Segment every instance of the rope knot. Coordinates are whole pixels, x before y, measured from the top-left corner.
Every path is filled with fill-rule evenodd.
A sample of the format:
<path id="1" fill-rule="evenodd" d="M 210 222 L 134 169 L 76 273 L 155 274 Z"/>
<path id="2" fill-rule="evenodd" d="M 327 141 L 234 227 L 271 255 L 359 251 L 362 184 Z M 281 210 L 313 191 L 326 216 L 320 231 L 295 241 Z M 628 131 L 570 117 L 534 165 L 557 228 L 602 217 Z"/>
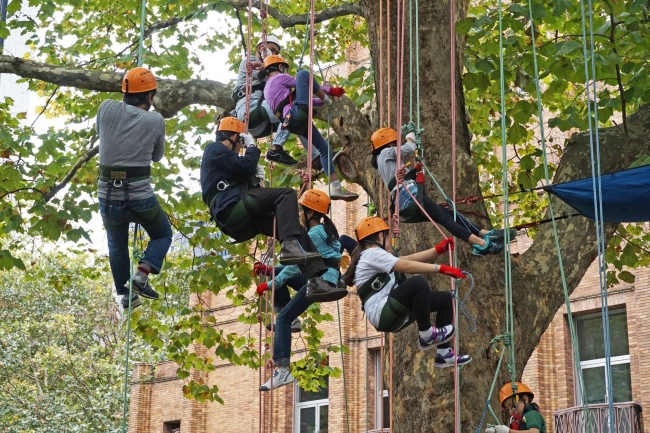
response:
<path id="1" fill-rule="evenodd" d="M 415 123 L 411 120 L 406 124 L 402 126 L 402 133 L 403 135 L 407 135 L 410 133 L 414 133 L 416 137 L 415 142 L 418 149 L 421 149 L 421 142 L 420 137 L 424 132 L 424 128 L 418 128 Z"/>

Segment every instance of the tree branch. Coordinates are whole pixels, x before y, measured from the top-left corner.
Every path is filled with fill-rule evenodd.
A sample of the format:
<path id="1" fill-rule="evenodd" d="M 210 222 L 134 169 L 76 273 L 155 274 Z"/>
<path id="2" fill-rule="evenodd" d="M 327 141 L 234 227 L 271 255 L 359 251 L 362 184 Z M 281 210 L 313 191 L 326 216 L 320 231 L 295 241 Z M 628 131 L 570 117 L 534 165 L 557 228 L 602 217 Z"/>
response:
<path id="1" fill-rule="evenodd" d="M 316 24 L 334 18 L 351 15 L 363 16 L 363 12 L 358 2 L 354 2 L 335 6 L 316 13 L 314 20 Z M 286 28 L 293 27 L 297 25 L 303 25 L 307 22 L 308 14 L 288 15 L 282 14 L 276 7 L 268 6 L 268 14 L 277 20 L 282 28 Z M 244 1 L 230 0 L 225 0 L 222 2 L 238 10 L 248 10 L 248 2 Z"/>
<path id="2" fill-rule="evenodd" d="M 43 196 L 44 201 L 47 202 L 53 198 L 60 190 L 64 188 L 82 166 L 98 154 L 99 146 L 97 145 L 85 153 L 80 157 L 60 183 L 55 185 L 46 193 Z M 95 136 L 91 141 L 91 145 L 95 143 L 99 138 L 99 136 Z"/>

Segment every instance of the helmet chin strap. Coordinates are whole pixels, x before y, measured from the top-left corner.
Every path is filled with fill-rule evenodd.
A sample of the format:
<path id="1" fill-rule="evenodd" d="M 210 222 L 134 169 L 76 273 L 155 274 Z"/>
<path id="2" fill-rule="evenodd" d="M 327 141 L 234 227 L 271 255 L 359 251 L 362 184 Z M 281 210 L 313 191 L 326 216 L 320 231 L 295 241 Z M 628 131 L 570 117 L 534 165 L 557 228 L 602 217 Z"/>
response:
<path id="1" fill-rule="evenodd" d="M 227 140 L 231 143 L 232 147 L 231 150 L 235 151 L 234 150 L 235 148 L 238 143 L 238 140 L 233 141 L 230 137 L 229 135 L 227 138 Z"/>

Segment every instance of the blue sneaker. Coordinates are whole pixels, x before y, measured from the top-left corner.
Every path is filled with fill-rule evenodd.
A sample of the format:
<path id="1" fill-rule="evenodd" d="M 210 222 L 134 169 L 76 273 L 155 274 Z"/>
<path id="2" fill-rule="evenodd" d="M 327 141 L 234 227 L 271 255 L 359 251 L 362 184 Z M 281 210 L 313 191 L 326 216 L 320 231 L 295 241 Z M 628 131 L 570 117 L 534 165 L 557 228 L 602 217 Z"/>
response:
<path id="1" fill-rule="evenodd" d="M 499 241 L 504 242 L 505 238 L 505 230 L 492 230 L 484 235 L 484 239 L 487 239 L 491 241 Z M 516 237 L 518 233 L 516 229 L 510 227 L 509 232 L 509 242 L 513 242 Z"/>
<path id="2" fill-rule="evenodd" d="M 478 256 L 494 255 L 502 253 L 504 249 L 504 244 L 493 241 L 485 237 L 486 242 L 485 246 L 473 245 L 472 252 L 473 255 Z"/>
<path id="3" fill-rule="evenodd" d="M 455 363 L 455 358 L 457 361 L 457 365 L 460 366 L 467 364 L 472 361 L 471 356 L 467 355 L 456 355 L 452 349 L 448 349 L 446 354 L 443 355 L 439 353 L 436 354 L 434 366 L 438 368 L 443 368 L 454 367 Z"/>
<path id="4" fill-rule="evenodd" d="M 441 328 L 433 328 L 433 332 L 430 338 L 426 341 L 421 338 L 419 340 L 419 346 L 421 350 L 429 350 L 436 347 L 437 345 L 445 343 L 453 338 L 455 331 L 454 325 L 448 325 Z"/>

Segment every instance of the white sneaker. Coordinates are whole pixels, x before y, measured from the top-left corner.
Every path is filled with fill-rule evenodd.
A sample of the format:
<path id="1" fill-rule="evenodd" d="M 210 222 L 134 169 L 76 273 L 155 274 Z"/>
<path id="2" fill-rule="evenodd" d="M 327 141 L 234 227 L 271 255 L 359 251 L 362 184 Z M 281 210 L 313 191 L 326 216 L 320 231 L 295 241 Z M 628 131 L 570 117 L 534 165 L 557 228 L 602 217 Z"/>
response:
<path id="1" fill-rule="evenodd" d="M 359 196 L 358 194 L 348 191 L 345 187 L 341 186 L 339 187 L 332 187 L 330 196 L 331 200 L 343 200 L 347 202 L 356 200 Z"/>
<path id="2" fill-rule="evenodd" d="M 271 379 L 259 387 L 259 391 L 269 391 L 271 388 L 271 382 L 273 390 L 274 389 L 291 383 L 295 380 L 287 368 L 276 368 Z"/>

